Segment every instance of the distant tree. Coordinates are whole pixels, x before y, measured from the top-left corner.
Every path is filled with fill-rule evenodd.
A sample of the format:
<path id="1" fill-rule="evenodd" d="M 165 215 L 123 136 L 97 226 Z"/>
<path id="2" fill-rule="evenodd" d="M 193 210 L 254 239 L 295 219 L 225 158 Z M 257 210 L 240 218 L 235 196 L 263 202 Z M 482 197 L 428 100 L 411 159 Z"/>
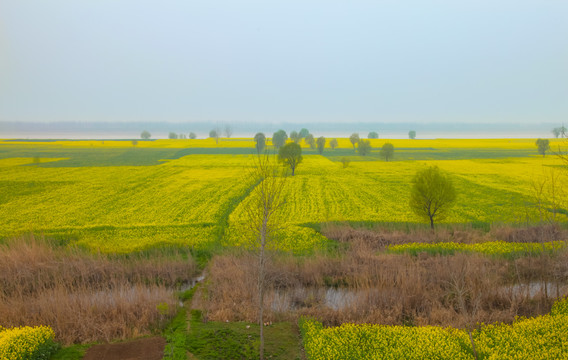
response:
<path id="1" fill-rule="evenodd" d="M 287 166 L 289 166 L 292 172 L 292 176 L 294 176 L 296 167 L 300 164 L 303 158 L 301 154 L 302 152 L 301 146 L 293 142 L 292 142 L 280 147 L 278 157 L 279 157 L 279 161 L 283 162 Z"/>
<path id="2" fill-rule="evenodd" d="M 132 140 L 132 142 L 131 142 L 133 146 L 137 146 L 138 145 L 138 141 L 136 140 Z"/>
<path id="3" fill-rule="evenodd" d="M 408 135 L 409 139 L 415 139 L 416 137 L 416 131 L 412 130 L 408 132 Z"/>
<path id="4" fill-rule="evenodd" d="M 331 139 L 329 143 L 330 147 L 334 150 L 338 145 L 338 142 L 336 138 L 332 139 Z"/>
<path id="5" fill-rule="evenodd" d="M 296 143 L 298 143 L 302 138 L 297 131 L 291 131 L 290 135 L 290 139 L 294 141 Z"/>
<path id="6" fill-rule="evenodd" d="M 380 151 L 380 156 L 384 158 L 387 163 L 394 155 L 394 146 L 390 143 L 385 143 L 382 147 Z"/>
<path id="7" fill-rule="evenodd" d="M 220 132 L 218 128 L 214 128 L 216 129 L 212 129 L 209 133 L 209 137 L 215 139 L 216 142 L 218 145 L 219 141 Z"/>
<path id="8" fill-rule="evenodd" d="M 438 167 L 434 166 L 417 172 L 413 178 L 409 204 L 413 212 L 418 216 L 429 221 L 432 231 L 434 228 L 434 222 L 442 220 L 446 217 L 449 210 L 453 205 L 456 198 L 456 191 L 449 175 L 445 174 Z"/>
<path id="9" fill-rule="evenodd" d="M 254 137 L 254 139 L 256 143 L 256 149 L 258 154 L 259 154 L 264 151 L 266 142 L 266 138 L 264 134 L 262 132 L 258 132 Z"/>
<path id="10" fill-rule="evenodd" d="M 322 136 L 321 136 L 316 140 L 317 144 L 317 148 L 319 153 L 322 154 L 324 150 L 326 142 L 326 138 Z"/>
<path id="11" fill-rule="evenodd" d="M 553 135 L 554 133 L 555 138 L 564 137 L 566 136 L 566 133 L 567 129 L 563 126 L 559 127 L 557 127 L 552 130 Z"/>
<path id="12" fill-rule="evenodd" d="M 144 130 L 141 134 L 141 138 L 145 140 L 149 139 L 151 136 L 151 134 L 146 130 Z"/>
<path id="13" fill-rule="evenodd" d="M 315 149 L 316 147 L 315 139 L 314 138 L 312 134 L 308 134 L 304 139 L 305 143 L 309 145 L 311 149 Z"/>
<path id="14" fill-rule="evenodd" d="M 229 125 L 225 125 L 224 130 L 225 135 L 228 139 L 229 138 L 232 136 L 233 132 L 232 127 Z"/>
<path id="15" fill-rule="evenodd" d="M 356 145 L 359 143 L 360 139 L 359 135 L 358 133 L 354 133 L 349 137 L 350 141 L 352 144 L 354 149 L 356 149 Z"/>
<path id="16" fill-rule="evenodd" d="M 369 140 L 360 140 L 358 143 L 357 152 L 358 150 L 359 155 L 364 156 L 369 155 L 372 149 L 372 148 Z"/>
<path id="17" fill-rule="evenodd" d="M 35 155 L 33 158 L 33 163 L 36 164 L 42 163 L 41 162 L 41 157 L 39 155 Z"/>
<path id="18" fill-rule="evenodd" d="M 169 139 L 178 139 L 178 134 L 173 132 L 170 132 L 168 136 Z"/>
<path id="19" fill-rule="evenodd" d="M 537 139 L 535 143 L 538 149 L 538 153 L 542 155 L 544 157 L 546 153 L 550 148 L 548 139 L 539 139 L 541 138 Z"/>
<path id="20" fill-rule="evenodd" d="M 274 147 L 278 149 L 285 145 L 288 138 L 288 137 L 287 133 L 283 130 L 281 129 L 274 133 L 272 139 L 272 143 Z"/>
<path id="21" fill-rule="evenodd" d="M 347 168 L 348 167 L 350 163 L 350 159 L 346 157 L 342 157 L 341 160 L 340 160 L 343 166 L 343 168 Z"/>
<path id="22" fill-rule="evenodd" d="M 191 139 L 196 139 L 196 134 L 194 132 L 190 132 L 189 137 Z"/>
<path id="23" fill-rule="evenodd" d="M 368 135 L 368 139 L 377 139 L 379 138 L 379 134 L 377 132 L 373 131 L 370 131 Z"/>
<path id="24" fill-rule="evenodd" d="M 302 128 L 299 133 L 299 135 L 302 139 L 307 137 L 310 133 L 308 129 L 304 128 Z"/>
<path id="25" fill-rule="evenodd" d="M 187 135 L 180 133 L 179 135 L 179 139 L 187 139 Z"/>

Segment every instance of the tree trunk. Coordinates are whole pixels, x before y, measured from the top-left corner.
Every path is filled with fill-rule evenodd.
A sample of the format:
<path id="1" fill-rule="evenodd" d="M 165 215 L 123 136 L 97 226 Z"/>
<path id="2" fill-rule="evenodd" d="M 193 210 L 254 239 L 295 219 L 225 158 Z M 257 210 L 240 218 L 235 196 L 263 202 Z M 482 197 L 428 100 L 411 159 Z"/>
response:
<path id="1" fill-rule="evenodd" d="M 433 218 L 434 217 L 430 216 L 430 221 L 431 229 L 433 232 L 434 228 L 434 223 Z"/>
<path id="2" fill-rule="evenodd" d="M 267 221 L 266 210 L 265 208 L 263 223 L 260 235 L 261 239 L 259 259 L 259 274 L 258 281 L 259 301 L 258 305 L 259 315 L 260 337 L 259 352 L 259 356 L 260 360 L 264 360 L 264 332 L 263 309 L 264 287 L 265 254 L 265 252 L 267 225 Z"/>
<path id="3" fill-rule="evenodd" d="M 468 331 L 469 337 L 471 344 L 474 357 L 477 360 L 478 358 L 477 352 L 476 349 L 474 340 L 472 336 L 472 332 L 470 328 L 468 326 Z"/>
<path id="4" fill-rule="evenodd" d="M 261 246 L 261 251 L 259 263 L 260 267 L 259 268 L 259 281 L 258 285 L 259 295 L 259 301 L 258 305 L 259 315 L 260 337 L 260 341 L 259 350 L 260 360 L 264 360 L 264 332 L 263 311 L 263 307 L 264 287 L 263 283 L 264 267 L 264 245 Z"/>

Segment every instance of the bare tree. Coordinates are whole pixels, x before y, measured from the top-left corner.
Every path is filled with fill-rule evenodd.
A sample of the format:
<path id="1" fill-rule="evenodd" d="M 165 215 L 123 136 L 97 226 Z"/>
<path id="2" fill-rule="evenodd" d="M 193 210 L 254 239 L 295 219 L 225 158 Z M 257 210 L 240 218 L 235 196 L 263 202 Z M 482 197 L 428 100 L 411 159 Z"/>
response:
<path id="1" fill-rule="evenodd" d="M 554 152 L 555 155 L 567 165 L 568 165 L 568 150 L 567 152 L 566 147 L 565 145 L 563 149 L 561 145 L 558 145 L 558 150 Z M 559 130 L 559 136 L 560 138 L 564 138 L 566 141 L 568 138 L 568 133 L 565 127 L 563 125 Z M 566 145 L 566 142 L 563 144 Z"/>
<path id="2" fill-rule="evenodd" d="M 229 138 L 232 136 L 233 132 L 232 127 L 229 125 L 225 125 L 224 130 L 225 135 L 228 139 Z"/>
<path id="3" fill-rule="evenodd" d="M 481 307 L 482 293 L 482 284 L 477 283 L 471 275 L 472 270 L 469 261 L 467 260 L 462 262 L 460 267 L 450 274 L 450 278 L 447 284 L 452 294 L 451 294 L 457 304 L 457 308 L 466 321 L 466 330 L 468 334 L 473 353 L 475 360 L 479 359 L 476 348 L 474 339 L 472 334 L 474 329 L 476 315 Z"/>
<path id="4" fill-rule="evenodd" d="M 274 247 L 275 232 L 280 229 L 277 214 L 278 210 L 284 205 L 284 201 L 282 193 L 286 178 L 285 170 L 276 164 L 269 155 L 255 157 L 255 163 L 248 173 L 248 179 L 255 179 L 258 183 L 249 196 L 251 200 L 246 207 L 246 223 L 250 232 L 253 243 L 258 252 L 258 276 L 257 280 L 258 292 L 258 310 L 260 330 L 260 344 L 259 351 L 261 360 L 264 360 L 264 320 L 263 316 L 265 287 L 265 269 L 268 258 L 268 249 Z"/>

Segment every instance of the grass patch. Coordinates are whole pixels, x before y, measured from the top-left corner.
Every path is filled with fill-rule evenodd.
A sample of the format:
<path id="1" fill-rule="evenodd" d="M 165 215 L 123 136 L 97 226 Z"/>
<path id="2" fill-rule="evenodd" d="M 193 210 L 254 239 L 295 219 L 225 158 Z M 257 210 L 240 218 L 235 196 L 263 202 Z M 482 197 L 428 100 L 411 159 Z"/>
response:
<path id="1" fill-rule="evenodd" d="M 199 359 L 247 359 L 258 358 L 260 340 L 259 335 L 259 325 L 245 322 L 220 322 L 212 321 L 204 323 L 201 311 L 192 309 L 190 317 L 190 327 L 187 338 L 187 349 Z M 270 359 L 301 359 L 301 354 L 299 342 L 299 335 L 290 322 L 281 322 L 265 327 L 265 358 Z"/>
<path id="2" fill-rule="evenodd" d="M 87 349 L 92 345 L 72 345 L 72 346 L 60 348 L 49 360 L 81 360 L 84 356 Z"/>

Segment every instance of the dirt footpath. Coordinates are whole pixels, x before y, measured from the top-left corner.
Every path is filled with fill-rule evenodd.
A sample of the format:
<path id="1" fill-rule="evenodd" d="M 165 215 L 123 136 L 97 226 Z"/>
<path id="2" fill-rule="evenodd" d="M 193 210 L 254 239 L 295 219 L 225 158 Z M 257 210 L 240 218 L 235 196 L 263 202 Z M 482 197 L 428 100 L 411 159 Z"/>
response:
<path id="1" fill-rule="evenodd" d="M 155 337 L 151 338 L 146 338 L 122 343 L 98 345 L 93 346 L 88 349 L 83 359 L 84 360 L 160 360 L 163 358 L 163 354 L 166 343 L 165 339 L 161 337 Z"/>

